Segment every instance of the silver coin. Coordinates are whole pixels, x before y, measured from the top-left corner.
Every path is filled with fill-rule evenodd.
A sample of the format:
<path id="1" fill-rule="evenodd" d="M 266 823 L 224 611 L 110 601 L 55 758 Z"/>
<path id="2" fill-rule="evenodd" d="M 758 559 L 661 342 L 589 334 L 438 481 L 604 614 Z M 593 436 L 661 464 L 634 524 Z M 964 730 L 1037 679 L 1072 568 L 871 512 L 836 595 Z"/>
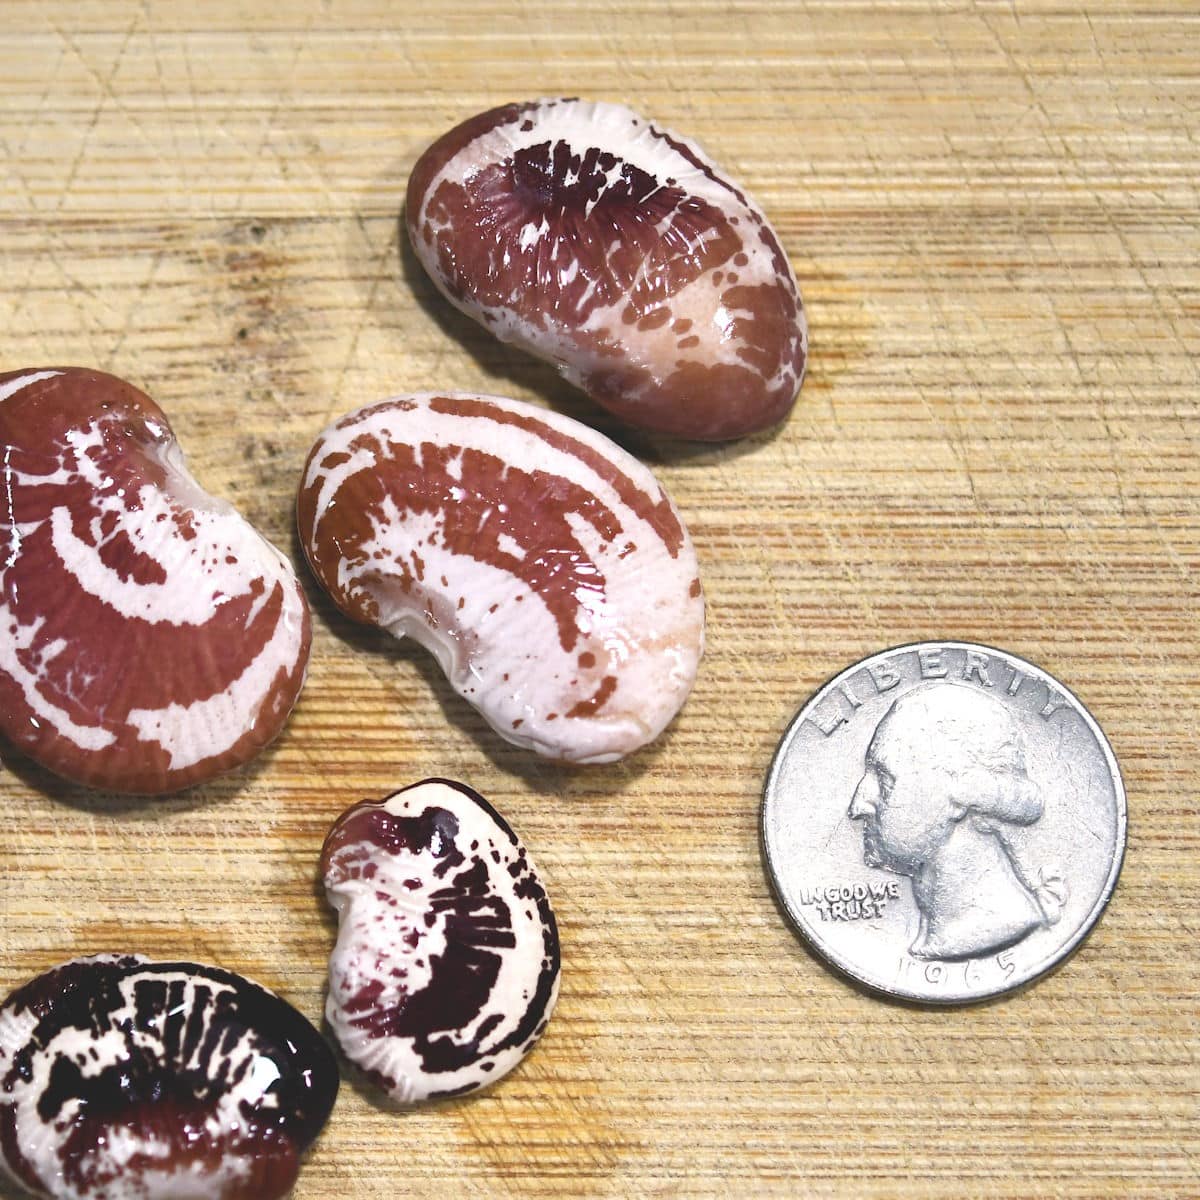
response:
<path id="1" fill-rule="evenodd" d="M 1077 946 L 1097 920 L 1114 889 L 1124 855 L 1127 807 L 1119 769 L 1108 741 L 1078 699 L 1044 671 L 1009 653 L 970 643 L 926 642 L 882 651 L 843 671 L 819 690 L 797 714 L 782 739 L 766 780 L 761 817 L 763 852 L 777 894 L 789 918 L 817 952 L 854 980 L 887 995 L 928 1003 L 961 1003 L 980 1000 L 1020 987 L 1053 968 Z"/>

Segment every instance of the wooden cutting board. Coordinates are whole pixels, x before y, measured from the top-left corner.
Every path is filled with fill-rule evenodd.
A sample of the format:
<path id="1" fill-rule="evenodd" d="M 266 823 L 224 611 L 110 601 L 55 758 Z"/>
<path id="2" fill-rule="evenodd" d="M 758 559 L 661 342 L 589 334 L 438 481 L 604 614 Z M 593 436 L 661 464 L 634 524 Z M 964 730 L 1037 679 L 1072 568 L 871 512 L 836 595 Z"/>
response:
<path id="1" fill-rule="evenodd" d="M 348 626 L 307 579 L 317 630 L 308 686 L 284 738 L 252 768 L 178 798 L 138 803 L 83 792 L 7 756 L 0 782 L 0 993 L 68 956 L 117 948 L 215 962 L 258 978 L 318 1020 L 334 926 L 315 882 L 323 832 L 345 806 L 435 773 L 469 781 L 505 812 L 531 846 L 556 900 L 565 954 L 562 999 L 546 1040 L 517 1073 L 480 1097 L 399 1116 L 349 1082 L 294 1194 L 303 1200 L 413 1196 L 1180 1196 L 1200 1194 L 1196 688 L 1200 586 L 1200 221 L 1200 15 L 1194 3 L 871 4 L 845 0 L 443 4 L 5 0 L 0 18 L 0 337 L 4 366 L 92 364 L 136 381 L 168 410 L 195 474 L 300 561 L 290 516 L 299 470 L 314 436 L 336 414 L 401 390 L 464 388 L 511 393 L 595 422 L 653 465 L 687 517 L 704 568 L 710 645 L 692 701 L 659 744 L 618 767 L 562 770 L 498 743 L 420 653 Z M 1078 954 L 1053 976 L 999 1003 L 947 1012 L 893 1005 L 859 994 L 804 950 L 779 916 L 765 881 L 756 832 L 761 784 L 779 734 L 814 686 L 858 657 L 889 645 L 935 637 L 985 641 L 1035 661 L 1078 693 L 1110 736 L 1126 777 L 1130 850 L 1113 905 Z M 795 414 L 776 435 L 700 449 L 620 432 L 539 365 L 495 343 L 444 306 L 402 245 L 397 222 L 408 170 L 425 144 L 459 118 L 503 100 L 564 93 L 622 100 L 704 143 L 762 202 L 791 254 L 812 322 L 811 370 Z"/>

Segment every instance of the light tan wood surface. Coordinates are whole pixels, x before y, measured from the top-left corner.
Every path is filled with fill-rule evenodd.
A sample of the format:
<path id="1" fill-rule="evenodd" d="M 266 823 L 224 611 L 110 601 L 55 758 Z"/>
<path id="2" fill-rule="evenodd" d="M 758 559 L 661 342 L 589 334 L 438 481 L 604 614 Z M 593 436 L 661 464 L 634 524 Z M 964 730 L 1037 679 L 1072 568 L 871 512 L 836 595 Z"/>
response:
<path id="1" fill-rule="evenodd" d="M 116 948 L 209 961 L 252 975 L 319 1020 L 334 924 L 315 881 L 323 832 L 345 806 L 435 773 L 469 781 L 503 810 L 531 847 L 555 899 L 565 954 L 561 1002 L 544 1042 L 515 1074 L 479 1097 L 398 1116 L 349 1081 L 294 1193 L 299 1200 L 417 1196 L 1200 1196 L 1197 676 L 1200 545 L 1200 12 L 1194 3 L 885 3 L 698 0 L 688 3 L 312 2 L 5 0 L 0 5 L 0 369 L 64 363 L 99 366 L 141 385 L 167 409 L 195 474 L 302 564 L 291 521 L 299 469 L 318 430 L 351 407 L 404 390 L 475 388 L 536 400 L 595 423 L 653 465 L 686 516 L 701 559 L 709 611 L 708 652 L 691 702 L 657 745 L 621 765 L 580 771 L 549 766 L 497 741 L 424 656 L 340 619 L 306 573 L 316 635 L 307 689 L 282 740 L 251 768 L 177 798 L 142 803 L 86 793 L 6 755 L 0 785 L 0 994 L 66 957 Z M 1000 1002 L 955 1011 L 892 1005 L 854 990 L 803 949 L 772 903 L 756 836 L 762 779 L 784 725 L 819 682 L 867 652 L 938 636 L 998 644 L 1048 669 L 1083 698 L 1113 743 L 1129 792 L 1130 846 L 1114 902 L 1082 949 L 1054 975 Z M 403 245 L 398 220 L 408 171 L 422 147 L 456 121 L 492 104 L 547 93 L 618 99 L 703 143 L 766 208 L 792 258 L 811 318 L 811 369 L 796 410 L 778 434 L 700 449 L 623 432 L 540 366 L 448 311 Z"/>

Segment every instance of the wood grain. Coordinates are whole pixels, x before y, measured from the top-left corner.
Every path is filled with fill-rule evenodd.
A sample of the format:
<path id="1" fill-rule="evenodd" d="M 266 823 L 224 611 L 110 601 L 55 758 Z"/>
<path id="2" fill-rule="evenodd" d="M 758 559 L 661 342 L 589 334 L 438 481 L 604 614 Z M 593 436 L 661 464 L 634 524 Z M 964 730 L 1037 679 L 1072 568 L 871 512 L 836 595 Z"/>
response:
<path id="1" fill-rule="evenodd" d="M 317 1020 L 333 926 L 314 882 L 323 831 L 345 805 L 435 773 L 469 780 L 511 818 L 537 856 L 562 920 L 563 999 L 545 1042 L 513 1077 L 479 1098 L 407 1115 L 388 1114 L 350 1082 L 296 1189 L 297 1200 L 418 1196 L 1198 1196 L 1200 813 L 1195 727 L 1200 579 L 1200 225 L 1200 16 L 1194 4 L 749 2 L 535 4 L 450 0 L 427 9 L 375 0 L 354 3 L 5 0 L 0 28 L 0 322 L 4 365 L 93 364 L 138 382 L 169 411 L 195 473 L 296 557 L 291 502 L 308 445 L 333 415 L 400 390 L 457 387 L 509 392 L 594 421 L 653 464 L 687 516 L 704 567 L 711 636 L 697 692 L 667 737 L 631 762 L 602 770 L 559 770 L 497 743 L 421 654 L 348 626 L 309 584 L 317 634 L 308 687 L 285 737 L 252 769 L 176 799 L 137 804 L 67 788 L 8 754 L 0 785 L 0 992 L 76 953 L 118 948 L 213 961 L 259 978 Z M 893 1006 L 855 992 L 806 953 L 779 917 L 764 877 L 756 836 L 760 785 L 778 735 L 810 690 L 857 656 L 931 636 L 988 641 L 1041 664 L 1080 694 L 1113 741 L 1130 793 L 1130 851 L 1113 905 L 1079 953 L 1053 976 L 1004 1002 L 952 1012 Z M 801 280 L 813 327 L 810 375 L 795 414 L 776 435 L 703 450 L 621 433 L 551 375 L 447 311 L 400 243 L 398 217 L 407 171 L 423 146 L 456 119 L 502 100 L 555 92 L 619 99 L 702 141 L 772 215 Z"/>

